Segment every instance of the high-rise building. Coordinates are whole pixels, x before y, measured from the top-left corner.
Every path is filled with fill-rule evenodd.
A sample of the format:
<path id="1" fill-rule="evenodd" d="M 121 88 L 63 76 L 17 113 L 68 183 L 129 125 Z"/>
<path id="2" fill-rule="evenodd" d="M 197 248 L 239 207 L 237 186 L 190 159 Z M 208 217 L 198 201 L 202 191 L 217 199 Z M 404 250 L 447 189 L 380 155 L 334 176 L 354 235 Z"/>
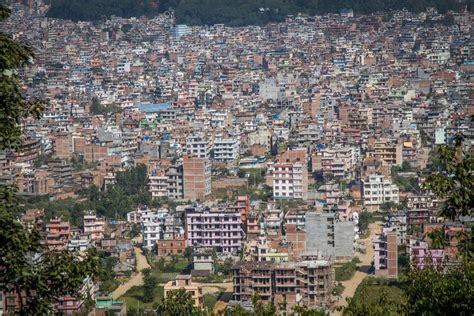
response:
<path id="1" fill-rule="evenodd" d="M 197 246 L 212 247 L 219 253 L 235 253 L 240 252 L 242 248 L 241 243 L 243 237 L 243 233 L 241 215 L 239 211 L 232 208 L 222 208 L 218 207 L 205 209 L 196 207 L 190 207 L 185 210 L 186 214 L 186 224 L 187 242 L 189 246 Z"/>
<path id="2" fill-rule="evenodd" d="M 193 201 L 198 200 L 204 200 L 207 196 L 211 194 L 211 166 L 209 162 L 206 158 L 196 158 L 187 155 L 183 157 L 183 179 L 184 195 L 184 199 Z"/>
<path id="3" fill-rule="evenodd" d="M 354 243 L 357 231 L 357 226 L 355 221 L 348 220 L 346 221 L 340 221 L 336 213 L 321 213 L 310 211 L 305 213 L 305 228 L 306 232 L 305 241 L 305 252 L 314 255 L 319 254 L 323 256 L 331 256 L 336 258 L 352 258 L 354 253 Z"/>
<path id="4" fill-rule="evenodd" d="M 383 234 L 377 236 L 373 239 L 374 255 L 374 259 L 375 275 L 378 276 L 393 277 L 397 277 L 398 273 L 398 257 L 397 238 L 397 234 L 396 229 L 391 229 L 393 230 L 383 232 Z"/>

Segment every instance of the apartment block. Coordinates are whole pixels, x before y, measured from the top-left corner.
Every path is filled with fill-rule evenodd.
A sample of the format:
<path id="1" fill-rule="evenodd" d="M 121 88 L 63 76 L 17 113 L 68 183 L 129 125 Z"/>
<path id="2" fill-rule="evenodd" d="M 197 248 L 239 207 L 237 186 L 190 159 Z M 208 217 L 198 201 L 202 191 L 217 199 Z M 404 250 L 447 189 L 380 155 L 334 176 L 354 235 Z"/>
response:
<path id="1" fill-rule="evenodd" d="M 305 229 L 306 233 L 305 240 L 305 254 L 316 255 L 318 254 L 327 257 L 331 256 L 337 259 L 343 259 L 352 258 L 354 254 L 354 242 L 356 237 L 357 227 L 356 223 L 354 221 L 350 220 L 341 221 L 336 213 L 322 213 L 310 211 L 305 214 Z"/>
<path id="2" fill-rule="evenodd" d="M 381 276 L 395 278 L 398 276 L 398 251 L 397 234 L 396 229 L 391 229 L 390 231 L 386 231 L 379 235 L 373 238 L 374 258 L 375 276 Z"/>
<path id="3" fill-rule="evenodd" d="M 390 166 L 395 165 L 401 166 L 403 158 L 402 153 L 402 144 L 398 143 L 397 139 L 379 138 L 370 138 L 368 144 L 368 148 L 366 154 L 367 157 L 373 157 L 381 160 L 385 162 Z"/>
<path id="4" fill-rule="evenodd" d="M 251 302 L 253 294 L 257 293 L 264 302 L 272 301 L 277 305 L 286 301 L 288 309 L 297 304 L 303 304 L 310 307 L 316 307 L 323 303 L 329 303 L 333 284 L 333 276 L 331 263 L 327 260 L 303 260 L 305 261 L 282 262 L 278 263 L 268 262 L 239 262 L 233 266 L 233 281 L 234 287 L 233 296 L 233 300 L 238 301 Z"/>
<path id="5" fill-rule="evenodd" d="M 345 179 L 349 179 L 353 176 L 355 167 L 357 162 L 358 162 L 360 153 L 355 147 L 346 146 L 342 146 L 338 145 L 340 146 L 335 146 L 322 150 L 320 158 L 321 162 L 321 167 L 324 176 L 328 176 L 330 174 L 336 177 Z"/>
<path id="6" fill-rule="evenodd" d="M 193 201 L 198 200 L 204 200 L 207 196 L 211 194 L 211 166 L 207 159 L 203 158 L 197 158 L 186 155 L 183 159 L 183 179 L 184 195 L 184 199 Z"/>
<path id="7" fill-rule="evenodd" d="M 389 202 L 399 203 L 399 189 L 391 180 L 387 179 L 382 175 L 372 174 L 366 180 L 362 180 L 363 188 L 363 198 L 364 206 L 370 209 L 377 209 L 380 205 L 384 203 Z"/>
<path id="8" fill-rule="evenodd" d="M 151 194 L 153 199 L 159 198 L 163 198 L 168 196 L 168 177 L 166 176 L 164 172 L 156 171 L 158 170 L 153 170 L 149 176 L 149 190 Z"/>
<path id="9" fill-rule="evenodd" d="M 217 135 L 214 141 L 213 150 L 213 159 L 217 161 L 228 162 L 236 161 L 239 157 L 240 143 L 237 136 L 232 136 L 225 138 L 221 135 Z"/>
<path id="10" fill-rule="evenodd" d="M 206 159 L 210 158 L 209 155 L 209 142 L 205 135 L 201 133 L 197 133 L 195 134 L 189 135 L 186 139 L 186 148 L 187 154 L 196 158 L 201 158 Z"/>
<path id="11" fill-rule="evenodd" d="M 99 218 L 96 215 L 90 214 L 84 216 L 84 234 L 89 235 L 90 235 L 92 241 L 93 240 L 99 240 L 103 238 L 104 238 L 105 223 L 105 219 Z"/>
<path id="12" fill-rule="evenodd" d="M 59 218 L 53 218 L 46 226 L 46 246 L 50 249 L 54 249 L 58 250 L 65 249 L 66 246 L 70 237 L 70 225 L 68 221 L 63 221 Z"/>
<path id="13" fill-rule="evenodd" d="M 283 163 L 278 162 L 273 165 L 273 197 L 276 199 L 307 199 L 308 190 L 307 175 L 307 166 L 305 162 L 299 161 L 292 162 L 288 161 Z"/>
<path id="14" fill-rule="evenodd" d="M 188 246 L 196 246 L 213 247 L 219 253 L 236 253 L 240 252 L 242 248 L 241 243 L 243 236 L 242 223 L 239 212 L 231 209 L 217 207 L 211 208 L 187 207 L 185 211 L 186 215 L 186 224 L 187 242 Z"/>

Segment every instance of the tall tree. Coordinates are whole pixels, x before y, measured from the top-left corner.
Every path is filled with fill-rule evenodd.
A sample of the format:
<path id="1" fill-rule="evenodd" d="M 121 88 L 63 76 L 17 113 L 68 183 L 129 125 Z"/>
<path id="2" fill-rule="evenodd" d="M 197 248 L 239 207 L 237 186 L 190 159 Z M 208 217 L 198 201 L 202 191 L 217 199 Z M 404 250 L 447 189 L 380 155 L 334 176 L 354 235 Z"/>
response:
<path id="1" fill-rule="evenodd" d="M 460 216 L 471 215 L 474 208 L 474 159 L 470 151 L 464 149 L 462 136 L 458 136 L 455 141 L 455 147 L 445 145 L 438 147 L 437 154 L 439 162 L 436 170 L 432 170 L 428 176 L 425 183 L 425 188 L 434 192 L 440 198 L 444 200 L 444 204 L 441 215 L 454 220 Z"/>
<path id="2" fill-rule="evenodd" d="M 0 190 L 0 280 L 2 290 L 16 293 L 20 297 L 17 311 L 21 314 L 29 315 L 50 314 L 54 309 L 54 304 L 62 295 L 79 295 L 78 291 L 82 285 L 85 278 L 97 274 L 98 256 L 92 251 L 82 258 L 67 251 L 49 251 L 42 246 L 39 232 L 33 227 L 27 227 L 17 220 L 14 214 L 20 210 L 14 187 L 1 185 Z M 37 100 L 25 98 L 20 88 L 18 75 L 16 69 L 25 66 L 33 56 L 30 48 L 15 41 L 7 34 L 0 32 L 0 115 L 1 119 L 0 130 L 0 150 L 21 150 L 22 138 L 21 121 L 31 116 L 38 117 L 43 109 L 43 104 Z M 11 11 L 7 8 L 0 5 L 0 21 L 10 17 Z"/>
<path id="3" fill-rule="evenodd" d="M 431 248 L 434 249 L 444 249 L 444 248 L 447 244 L 443 231 L 440 229 L 435 229 L 430 232 L 427 235 L 431 242 Z"/>

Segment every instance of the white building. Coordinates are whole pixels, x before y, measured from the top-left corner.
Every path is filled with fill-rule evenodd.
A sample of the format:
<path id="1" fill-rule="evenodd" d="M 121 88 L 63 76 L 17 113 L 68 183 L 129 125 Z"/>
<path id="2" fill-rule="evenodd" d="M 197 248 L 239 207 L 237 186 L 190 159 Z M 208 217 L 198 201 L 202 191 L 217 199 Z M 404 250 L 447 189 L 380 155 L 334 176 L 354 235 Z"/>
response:
<path id="1" fill-rule="evenodd" d="M 389 202 L 399 203 L 399 188 L 388 179 L 385 179 L 383 175 L 376 175 L 374 174 L 369 176 L 367 180 L 362 180 L 363 186 L 363 193 L 364 205 L 370 208 L 373 207 L 377 207 L 384 203 Z"/>
<path id="2" fill-rule="evenodd" d="M 228 138 L 224 138 L 223 135 L 217 135 L 214 141 L 213 152 L 213 158 L 218 161 L 228 162 L 237 160 L 239 157 L 240 144 L 239 140 L 237 136 L 231 136 Z"/>
<path id="3" fill-rule="evenodd" d="M 345 178 L 351 178 L 352 175 L 357 162 L 359 161 L 360 153 L 358 149 L 354 147 L 337 145 L 326 149 L 322 150 L 321 165 L 324 175 L 333 174 L 334 177 Z"/>
<path id="4" fill-rule="evenodd" d="M 156 242 L 156 241 L 160 239 L 163 232 L 163 228 L 166 218 L 169 214 L 168 209 L 159 209 L 161 210 L 143 213 L 141 217 L 142 227 L 143 242 L 143 246 L 148 249 L 152 249 Z"/>
<path id="5" fill-rule="evenodd" d="M 200 134 L 197 134 L 189 135 L 186 140 L 186 149 L 188 154 L 194 157 L 198 158 L 202 158 L 206 159 L 209 158 L 209 143 L 207 139 L 204 134 L 198 133 Z"/>
<path id="6" fill-rule="evenodd" d="M 276 199 L 307 199 L 308 188 L 307 177 L 307 168 L 306 164 L 299 161 L 292 162 L 294 163 L 288 162 L 280 163 L 280 162 L 273 164 L 273 197 Z"/>
<path id="7" fill-rule="evenodd" d="M 153 198 L 167 197 L 168 195 L 168 177 L 163 173 L 158 172 L 156 171 L 152 171 L 152 172 L 149 176 L 149 190 Z"/>

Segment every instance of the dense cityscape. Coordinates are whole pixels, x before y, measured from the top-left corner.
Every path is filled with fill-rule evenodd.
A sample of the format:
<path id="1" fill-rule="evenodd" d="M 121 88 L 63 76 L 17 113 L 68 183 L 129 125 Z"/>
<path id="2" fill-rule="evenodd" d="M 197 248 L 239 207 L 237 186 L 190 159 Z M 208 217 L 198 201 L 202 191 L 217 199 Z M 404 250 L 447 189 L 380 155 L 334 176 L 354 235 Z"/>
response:
<path id="1" fill-rule="evenodd" d="M 327 15 L 296 14 L 283 16 L 281 22 L 241 26 L 179 24 L 172 8 L 153 17 L 105 17 L 99 21 L 74 21 L 49 17 L 50 1 L 14 2 L 1 11 L 0 169 L 0 315 L 416 315 L 468 315 L 472 313 L 474 247 L 472 234 L 474 109 L 473 76 L 474 72 L 473 15 L 466 7 L 441 13 L 433 6 L 416 13 L 401 9 L 362 15 L 348 7 Z"/>

